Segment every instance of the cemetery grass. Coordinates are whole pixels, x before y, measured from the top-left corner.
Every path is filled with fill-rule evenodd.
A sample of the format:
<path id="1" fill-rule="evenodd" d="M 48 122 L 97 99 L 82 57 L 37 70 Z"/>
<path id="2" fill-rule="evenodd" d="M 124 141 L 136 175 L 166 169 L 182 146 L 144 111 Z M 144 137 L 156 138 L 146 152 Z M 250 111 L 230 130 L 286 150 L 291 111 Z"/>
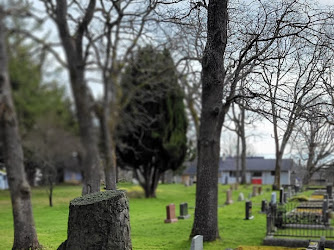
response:
<path id="1" fill-rule="evenodd" d="M 125 189 L 128 193 L 130 204 L 130 212 L 131 234 L 133 249 L 189 249 L 191 243 L 189 236 L 191 230 L 194 217 L 195 195 L 195 185 L 189 187 L 179 184 L 162 184 L 158 186 L 156 199 L 145 199 L 144 194 L 140 187 L 126 183 L 121 183 L 118 189 Z M 225 185 L 219 185 L 219 206 L 218 210 L 219 218 L 219 227 L 221 239 L 213 242 L 203 244 L 205 249 L 216 249 L 235 248 L 241 245 L 246 246 L 260 246 L 265 236 L 266 220 L 265 215 L 259 213 L 262 199 L 270 200 L 271 192 L 268 187 L 263 187 L 263 194 L 252 198 L 254 220 L 244 220 L 245 214 L 245 201 L 239 202 L 237 200 L 239 192 L 243 192 L 246 198 L 252 191 L 252 186 L 239 186 L 238 190 L 233 192 L 233 197 L 234 203 L 228 206 L 224 205 L 226 198 L 226 192 L 229 186 Z M 32 189 L 32 199 L 35 222 L 39 240 L 45 249 L 56 249 L 66 238 L 67 230 L 68 208 L 70 200 L 81 195 L 81 186 L 69 185 L 61 185 L 54 188 L 54 206 L 49 208 L 46 188 L 40 187 Z M 13 241 L 13 227 L 11 205 L 9 191 L 0 191 L 0 249 L 11 249 Z M 188 211 L 191 216 L 190 219 L 180 220 L 176 223 L 170 224 L 165 224 L 164 220 L 166 217 L 166 205 L 173 203 L 176 205 L 176 214 L 179 215 L 179 203 L 188 202 Z"/>

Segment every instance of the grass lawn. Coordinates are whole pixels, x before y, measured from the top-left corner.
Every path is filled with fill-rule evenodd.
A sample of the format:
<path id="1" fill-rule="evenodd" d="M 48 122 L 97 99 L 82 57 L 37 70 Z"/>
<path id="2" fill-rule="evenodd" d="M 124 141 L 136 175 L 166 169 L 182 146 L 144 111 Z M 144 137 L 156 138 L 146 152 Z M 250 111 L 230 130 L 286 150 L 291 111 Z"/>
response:
<path id="1" fill-rule="evenodd" d="M 195 196 L 195 185 L 190 187 L 186 187 L 180 184 L 169 184 L 159 185 L 156 199 L 147 199 L 143 198 L 143 193 L 140 187 L 125 183 L 121 183 L 118 188 L 128 190 L 130 205 L 130 212 L 131 234 L 133 249 L 189 249 L 191 243 L 189 236 L 192 226 L 194 216 Z M 219 227 L 221 240 L 204 244 L 204 249 L 216 249 L 235 248 L 241 245 L 252 246 L 261 245 L 262 241 L 265 236 L 266 220 L 265 215 L 258 213 L 261 208 L 261 200 L 264 199 L 270 200 L 271 191 L 266 191 L 267 187 L 263 187 L 263 194 L 252 198 L 254 220 L 244 220 L 245 214 L 245 202 L 238 202 L 237 199 L 240 192 L 243 192 L 246 198 L 252 191 L 252 186 L 239 186 L 239 190 L 233 192 L 233 204 L 227 206 L 223 205 L 226 200 L 226 191 L 230 186 L 219 185 L 219 206 L 218 210 L 219 218 Z M 48 200 L 46 190 L 42 187 L 32 189 L 32 199 L 35 222 L 39 240 L 42 245 L 47 249 L 56 249 L 66 239 L 67 229 L 68 209 L 69 201 L 76 197 L 80 196 L 81 190 L 81 186 L 56 186 L 54 192 L 54 207 L 50 208 L 48 205 Z M 0 249 L 11 249 L 13 240 L 13 228 L 12 215 L 9 191 L 0 191 Z M 183 202 L 188 202 L 188 211 L 191 215 L 190 219 L 184 220 L 180 220 L 176 223 L 170 224 L 165 224 L 164 220 L 166 217 L 166 205 L 173 202 L 176 206 L 176 214 L 179 215 L 179 204 Z"/>

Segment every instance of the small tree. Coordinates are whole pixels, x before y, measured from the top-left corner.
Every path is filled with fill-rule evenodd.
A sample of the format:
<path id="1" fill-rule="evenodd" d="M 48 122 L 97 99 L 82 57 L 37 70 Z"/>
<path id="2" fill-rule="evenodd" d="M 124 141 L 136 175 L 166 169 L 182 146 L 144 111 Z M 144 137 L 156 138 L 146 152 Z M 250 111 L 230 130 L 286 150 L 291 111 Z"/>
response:
<path id="1" fill-rule="evenodd" d="M 120 166 L 133 168 L 136 175 L 145 192 L 145 197 L 156 197 L 155 191 L 157 187 L 159 179 L 162 173 L 169 169 L 175 170 L 182 165 L 187 149 L 187 141 L 186 137 L 187 123 L 182 92 L 177 82 L 176 70 L 172 58 L 167 50 L 160 52 L 155 50 L 151 47 L 147 47 L 139 50 L 134 59 L 132 64 L 128 67 L 122 81 L 123 91 L 127 93 L 128 98 L 123 100 L 126 104 L 125 109 L 121 116 L 121 121 L 118 127 L 117 150 L 119 158 L 118 159 Z"/>

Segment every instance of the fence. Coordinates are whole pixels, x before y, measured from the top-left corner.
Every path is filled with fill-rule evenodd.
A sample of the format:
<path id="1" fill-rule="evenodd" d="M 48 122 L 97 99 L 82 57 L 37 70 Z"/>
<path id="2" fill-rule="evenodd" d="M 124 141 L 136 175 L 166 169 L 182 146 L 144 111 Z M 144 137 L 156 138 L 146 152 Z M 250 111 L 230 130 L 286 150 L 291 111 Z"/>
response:
<path id="1" fill-rule="evenodd" d="M 277 236 L 300 237 L 319 237 L 324 236 L 327 238 L 334 238 L 334 229 L 330 223 L 330 213 L 328 201 L 321 201 L 319 202 L 314 202 L 279 204 L 270 205 L 270 206 L 267 212 L 267 235 Z"/>

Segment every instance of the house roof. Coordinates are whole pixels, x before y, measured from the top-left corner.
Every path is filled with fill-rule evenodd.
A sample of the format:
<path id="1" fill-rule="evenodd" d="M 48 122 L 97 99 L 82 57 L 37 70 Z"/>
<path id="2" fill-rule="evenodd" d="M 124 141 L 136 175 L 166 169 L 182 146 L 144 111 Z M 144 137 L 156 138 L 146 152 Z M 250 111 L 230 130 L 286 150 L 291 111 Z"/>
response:
<path id="1" fill-rule="evenodd" d="M 275 159 L 266 159 L 263 157 L 247 157 L 246 160 L 246 171 L 274 171 L 275 169 Z M 236 171 L 236 161 L 235 157 L 227 157 L 227 158 L 223 160 L 224 159 L 220 158 L 219 163 L 219 172 L 230 171 Z M 197 161 L 192 161 L 194 162 L 190 162 L 186 163 L 187 166 L 184 172 L 184 174 L 189 175 L 195 175 L 196 173 Z M 282 162 L 281 171 L 287 171 L 292 170 L 292 169 L 294 165 L 294 161 L 291 159 L 283 159 Z"/>

